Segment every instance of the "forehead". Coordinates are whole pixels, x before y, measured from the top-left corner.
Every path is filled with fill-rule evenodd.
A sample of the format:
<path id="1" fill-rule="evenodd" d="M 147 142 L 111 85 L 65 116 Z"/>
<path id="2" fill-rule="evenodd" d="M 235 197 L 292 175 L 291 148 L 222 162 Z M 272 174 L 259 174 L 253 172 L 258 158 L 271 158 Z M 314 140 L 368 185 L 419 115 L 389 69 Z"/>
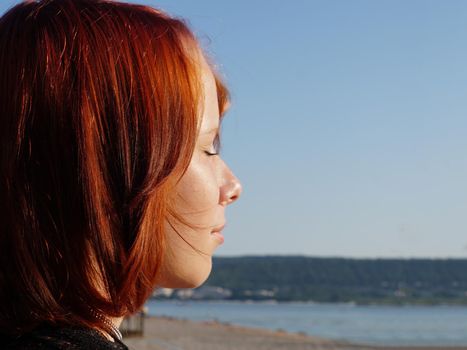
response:
<path id="1" fill-rule="evenodd" d="M 211 69 L 205 61 L 201 69 L 202 99 L 203 103 L 201 107 L 202 109 L 201 132 L 204 132 L 208 130 L 219 126 L 219 103 L 217 94 L 216 81 L 215 77 Z"/>

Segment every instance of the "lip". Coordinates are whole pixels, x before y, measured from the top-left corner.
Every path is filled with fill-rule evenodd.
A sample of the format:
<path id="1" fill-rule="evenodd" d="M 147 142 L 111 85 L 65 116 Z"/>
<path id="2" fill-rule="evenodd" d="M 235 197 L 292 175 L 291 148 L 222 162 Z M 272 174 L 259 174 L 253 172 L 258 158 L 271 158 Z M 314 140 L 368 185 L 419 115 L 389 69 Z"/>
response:
<path id="1" fill-rule="evenodd" d="M 220 243 L 220 244 L 224 243 L 224 237 L 221 232 L 212 232 L 211 235 L 213 235 Z"/>
<path id="2" fill-rule="evenodd" d="M 220 244 L 224 243 L 224 237 L 222 234 L 222 233 L 223 228 L 224 230 L 225 224 L 222 225 L 215 228 L 211 231 L 211 235 L 213 235 L 220 243 Z"/>
<path id="3" fill-rule="evenodd" d="M 213 228 L 214 229 L 210 232 L 220 232 L 224 229 L 225 225 L 225 223 L 217 227 Z"/>

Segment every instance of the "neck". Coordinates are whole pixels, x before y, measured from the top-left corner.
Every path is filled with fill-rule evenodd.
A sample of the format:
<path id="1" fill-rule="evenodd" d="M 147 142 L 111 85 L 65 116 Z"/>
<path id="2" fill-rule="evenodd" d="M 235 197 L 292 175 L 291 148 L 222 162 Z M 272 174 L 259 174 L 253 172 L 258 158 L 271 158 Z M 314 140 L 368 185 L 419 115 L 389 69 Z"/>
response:
<path id="1" fill-rule="evenodd" d="M 113 317 L 107 317 L 103 316 L 105 317 L 107 321 L 106 323 L 111 327 L 108 334 L 110 337 L 109 341 L 110 340 L 114 342 L 114 341 L 118 340 L 122 340 L 122 336 L 118 328 L 121 324 L 123 317 L 117 317 L 119 318 Z"/>
<path id="2" fill-rule="evenodd" d="M 121 324 L 124 318 L 125 317 L 111 317 L 113 318 L 109 318 L 109 319 L 117 328 L 120 327 Z"/>
<path id="3" fill-rule="evenodd" d="M 91 311 L 96 319 L 100 319 L 106 325 L 106 329 L 99 328 L 100 333 L 104 335 L 107 339 L 111 341 L 115 341 L 116 339 L 121 340 L 122 336 L 118 329 L 122 322 L 123 317 L 109 317 L 99 313 L 91 308 Z"/>
<path id="4" fill-rule="evenodd" d="M 98 329 L 99 332 L 108 340 L 112 342 L 114 342 L 116 341 L 115 336 L 114 334 L 108 332 L 101 329 Z M 114 318 L 108 317 L 110 318 L 107 318 L 114 326 L 118 328 L 121 324 L 123 320 L 123 317 L 117 317 L 119 318 L 113 317 Z"/>

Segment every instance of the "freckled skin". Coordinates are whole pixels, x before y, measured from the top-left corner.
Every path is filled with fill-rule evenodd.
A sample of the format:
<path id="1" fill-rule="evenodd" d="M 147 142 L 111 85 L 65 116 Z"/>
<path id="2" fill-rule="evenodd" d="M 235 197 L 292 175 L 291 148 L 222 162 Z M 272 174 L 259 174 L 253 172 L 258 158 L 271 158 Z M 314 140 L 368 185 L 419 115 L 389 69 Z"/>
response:
<path id="1" fill-rule="evenodd" d="M 238 198 L 242 189 L 239 181 L 219 155 L 209 155 L 205 152 L 215 153 L 213 142 L 217 132 L 208 132 L 219 127 L 219 113 L 215 79 L 207 63 L 203 59 L 203 72 L 204 106 L 200 129 L 192 159 L 186 172 L 176 187 L 173 199 L 176 211 L 193 227 L 188 226 L 174 220 L 166 223 L 166 235 L 167 249 L 163 265 L 160 271 L 157 286 L 171 288 L 195 288 L 201 285 L 209 276 L 212 266 L 212 255 L 220 243 L 212 233 L 214 228 L 225 224 L 225 210 L 227 206 Z"/>

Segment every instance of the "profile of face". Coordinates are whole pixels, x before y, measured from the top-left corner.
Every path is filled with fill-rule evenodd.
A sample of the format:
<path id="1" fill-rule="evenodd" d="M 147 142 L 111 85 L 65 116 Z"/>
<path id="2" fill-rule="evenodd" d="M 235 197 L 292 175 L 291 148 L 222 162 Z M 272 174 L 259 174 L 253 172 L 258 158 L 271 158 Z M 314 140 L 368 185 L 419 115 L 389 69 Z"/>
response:
<path id="1" fill-rule="evenodd" d="M 177 184 L 172 198 L 176 212 L 187 222 L 183 223 L 176 220 L 167 220 L 165 232 L 167 247 L 163 264 L 160 271 L 157 286 L 171 288 L 195 288 L 201 285 L 208 277 L 212 268 L 212 256 L 216 248 L 223 243 L 223 237 L 219 234 L 226 223 L 225 214 L 226 207 L 238 198 L 242 190 L 241 184 L 214 148 L 214 141 L 219 130 L 219 107 L 215 79 L 211 70 L 207 63 L 203 59 L 202 80 L 204 95 L 204 102 L 200 128 L 192 158 L 186 172 Z"/>

